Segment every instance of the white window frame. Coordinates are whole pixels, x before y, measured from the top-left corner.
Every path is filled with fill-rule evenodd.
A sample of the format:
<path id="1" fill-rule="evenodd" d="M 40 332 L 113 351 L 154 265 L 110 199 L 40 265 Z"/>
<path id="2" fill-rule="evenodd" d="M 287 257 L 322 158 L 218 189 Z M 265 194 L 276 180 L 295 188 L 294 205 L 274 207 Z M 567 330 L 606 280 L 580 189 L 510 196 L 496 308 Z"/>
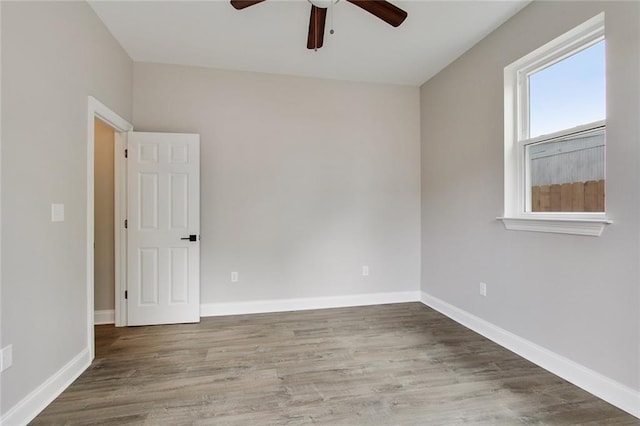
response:
<path id="1" fill-rule="evenodd" d="M 599 121 L 529 139 L 529 110 L 528 77 L 533 74 L 599 42 L 604 39 L 604 12 L 584 23 L 504 68 L 504 111 L 505 115 L 504 154 L 504 193 L 505 199 L 504 216 L 497 218 L 503 221 L 507 229 L 596 236 L 600 236 L 605 226 L 611 223 L 604 212 L 528 212 L 530 191 L 528 187 L 526 145 L 557 139 L 561 137 L 605 127 L 605 121 Z"/>

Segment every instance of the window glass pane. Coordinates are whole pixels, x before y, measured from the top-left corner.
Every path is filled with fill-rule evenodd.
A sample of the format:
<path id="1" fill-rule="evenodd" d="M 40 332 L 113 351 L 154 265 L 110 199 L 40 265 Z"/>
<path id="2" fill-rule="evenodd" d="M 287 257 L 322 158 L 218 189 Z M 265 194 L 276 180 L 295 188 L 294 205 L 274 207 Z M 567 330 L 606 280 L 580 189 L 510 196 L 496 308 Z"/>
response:
<path id="1" fill-rule="evenodd" d="M 604 168 L 605 142 L 605 133 L 604 128 L 594 132 L 589 132 L 566 137 L 549 142 L 533 144 L 527 146 L 531 203 L 530 212 L 604 212 L 604 192 L 605 172 Z"/>
<path id="2" fill-rule="evenodd" d="M 605 49 L 604 40 L 594 45 L 529 76 L 530 137 L 534 137 L 605 119 Z"/>

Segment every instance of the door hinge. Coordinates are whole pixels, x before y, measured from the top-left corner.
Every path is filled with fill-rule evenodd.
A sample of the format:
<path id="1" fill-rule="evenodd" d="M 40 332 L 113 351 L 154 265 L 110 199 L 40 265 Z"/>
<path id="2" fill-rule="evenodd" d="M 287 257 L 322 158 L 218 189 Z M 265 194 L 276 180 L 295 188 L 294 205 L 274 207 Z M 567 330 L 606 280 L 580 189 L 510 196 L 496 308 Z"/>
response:
<path id="1" fill-rule="evenodd" d="M 128 149 L 126 149 L 125 148 L 124 153 L 125 158 L 128 158 Z"/>
<path id="2" fill-rule="evenodd" d="M 128 292 L 129 291 L 125 290 L 125 299 L 128 299 Z"/>
<path id="3" fill-rule="evenodd" d="M 124 224 L 125 229 L 129 228 L 128 227 L 128 221 L 129 220 L 125 219 Z"/>

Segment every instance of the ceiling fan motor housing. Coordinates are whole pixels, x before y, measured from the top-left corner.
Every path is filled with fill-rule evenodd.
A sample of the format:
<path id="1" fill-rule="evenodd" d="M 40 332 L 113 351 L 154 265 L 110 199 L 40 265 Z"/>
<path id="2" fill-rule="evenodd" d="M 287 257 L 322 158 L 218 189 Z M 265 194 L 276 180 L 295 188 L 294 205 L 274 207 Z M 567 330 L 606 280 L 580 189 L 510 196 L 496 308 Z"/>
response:
<path id="1" fill-rule="evenodd" d="M 338 0 L 308 0 L 311 4 L 319 8 L 321 8 L 325 9 L 330 7 L 331 3 L 336 4 L 340 1 Z"/>

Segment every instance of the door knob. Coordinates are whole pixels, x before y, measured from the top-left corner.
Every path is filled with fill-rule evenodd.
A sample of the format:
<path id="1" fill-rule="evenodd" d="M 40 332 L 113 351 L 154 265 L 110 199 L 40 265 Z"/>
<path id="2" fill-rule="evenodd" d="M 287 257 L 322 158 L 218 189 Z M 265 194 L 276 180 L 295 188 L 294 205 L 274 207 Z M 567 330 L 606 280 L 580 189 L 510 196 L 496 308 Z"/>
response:
<path id="1" fill-rule="evenodd" d="M 192 234 L 188 236 L 190 237 L 184 237 L 180 239 L 183 240 L 187 240 L 193 242 L 197 241 L 197 235 L 193 234 Z"/>

